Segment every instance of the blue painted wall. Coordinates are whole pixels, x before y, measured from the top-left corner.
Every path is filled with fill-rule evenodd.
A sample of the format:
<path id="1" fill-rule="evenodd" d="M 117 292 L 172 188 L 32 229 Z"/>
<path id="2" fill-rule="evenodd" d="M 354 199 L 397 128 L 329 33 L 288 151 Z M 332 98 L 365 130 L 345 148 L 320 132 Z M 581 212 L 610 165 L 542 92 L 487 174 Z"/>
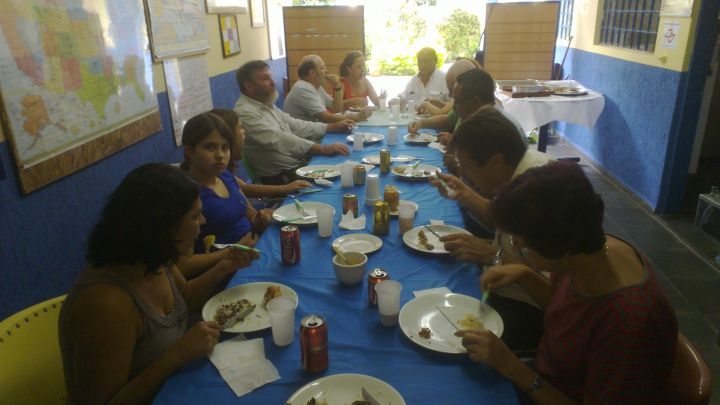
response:
<path id="1" fill-rule="evenodd" d="M 167 93 L 157 94 L 163 130 L 138 143 L 127 148 L 70 176 L 64 178 L 26 196 L 20 194 L 7 142 L 0 143 L 0 163 L 7 176 L 0 181 L 0 320 L 5 318 L 21 309 L 49 298 L 66 293 L 84 264 L 86 236 L 96 221 L 105 199 L 129 171 L 142 164 L 150 162 L 179 162 L 182 158 L 182 151 L 174 145 Z M 210 83 L 214 106 L 218 108 L 232 108 L 240 94 L 235 79 L 235 71 L 212 77 Z M 269 62 L 280 93 L 282 93 L 282 77 L 286 76 L 285 58 Z"/>
<path id="2" fill-rule="evenodd" d="M 635 63 L 571 48 L 565 63 L 565 75 L 605 95 L 605 108 L 594 128 L 590 130 L 582 126 L 560 123 L 558 128 L 573 144 L 598 163 L 622 185 L 633 192 L 653 209 L 657 207 L 661 199 L 662 182 L 668 156 L 668 147 L 673 129 L 673 119 L 678 101 L 678 94 L 686 79 L 685 73 Z M 557 55 L 561 56 L 566 49 L 558 49 Z"/>

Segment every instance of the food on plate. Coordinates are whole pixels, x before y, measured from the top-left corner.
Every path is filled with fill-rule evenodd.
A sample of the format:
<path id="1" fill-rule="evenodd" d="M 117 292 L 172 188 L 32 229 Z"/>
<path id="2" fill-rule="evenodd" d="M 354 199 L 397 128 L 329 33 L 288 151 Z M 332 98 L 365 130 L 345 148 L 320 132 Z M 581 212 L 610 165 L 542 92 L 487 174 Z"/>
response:
<path id="1" fill-rule="evenodd" d="M 407 166 L 396 166 L 392 168 L 392 171 L 396 173 L 397 174 L 404 174 L 409 167 Z"/>
<path id="2" fill-rule="evenodd" d="M 312 178 L 316 179 L 320 178 L 324 178 L 327 171 L 314 171 L 306 174 L 306 176 Z"/>
<path id="3" fill-rule="evenodd" d="M 307 401 L 307 405 L 328 405 L 328 402 L 325 400 L 316 400 L 314 397 Z"/>
<path id="4" fill-rule="evenodd" d="M 418 142 L 431 142 L 436 141 L 437 138 L 433 135 L 425 133 L 416 133 L 412 134 L 412 133 L 408 135 L 407 139 L 411 141 Z"/>
<path id="5" fill-rule="evenodd" d="M 430 329 L 426 327 L 422 327 L 424 328 L 421 328 L 418 334 L 422 337 L 426 339 L 429 339 L 432 335 L 432 333 Z"/>
<path id="6" fill-rule="evenodd" d="M 466 314 L 464 318 L 458 321 L 457 322 L 461 329 L 466 330 L 476 330 L 480 329 L 481 330 L 485 329 L 484 325 L 477 316 L 470 314 Z"/>
<path id="7" fill-rule="evenodd" d="M 249 314 L 253 312 L 257 305 L 244 298 L 229 303 L 221 304 L 218 306 L 212 319 L 217 322 L 224 329 L 230 328 L 239 322 L 242 322 Z"/>
<path id="8" fill-rule="evenodd" d="M 214 244 L 216 239 L 215 235 L 210 235 L 204 236 L 203 243 L 205 253 L 209 253 L 210 251 L 210 247 Z"/>
<path id="9" fill-rule="evenodd" d="M 281 296 L 282 295 L 280 287 L 276 285 L 271 285 L 269 286 L 268 286 L 263 297 L 263 301 L 262 302 L 261 307 L 266 308 L 268 302 L 273 299 Z"/>
<path id="10" fill-rule="evenodd" d="M 420 230 L 418 234 L 418 243 L 425 249 L 430 251 L 434 249 L 434 245 L 430 244 L 428 240 L 426 235 L 423 230 Z"/>

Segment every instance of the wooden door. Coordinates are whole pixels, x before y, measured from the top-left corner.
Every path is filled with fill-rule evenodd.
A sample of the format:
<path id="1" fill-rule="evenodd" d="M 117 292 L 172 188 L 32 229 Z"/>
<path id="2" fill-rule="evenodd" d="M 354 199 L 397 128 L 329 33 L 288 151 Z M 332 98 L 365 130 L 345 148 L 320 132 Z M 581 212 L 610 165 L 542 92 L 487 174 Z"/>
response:
<path id="1" fill-rule="evenodd" d="M 324 61 L 330 73 L 339 74 L 339 67 L 348 51 L 365 51 L 364 36 L 364 6 L 300 6 L 298 7 L 283 7 L 284 26 L 287 55 L 288 89 L 298 78 L 297 70 L 300 59 L 306 55 L 313 54 L 319 55 Z"/>

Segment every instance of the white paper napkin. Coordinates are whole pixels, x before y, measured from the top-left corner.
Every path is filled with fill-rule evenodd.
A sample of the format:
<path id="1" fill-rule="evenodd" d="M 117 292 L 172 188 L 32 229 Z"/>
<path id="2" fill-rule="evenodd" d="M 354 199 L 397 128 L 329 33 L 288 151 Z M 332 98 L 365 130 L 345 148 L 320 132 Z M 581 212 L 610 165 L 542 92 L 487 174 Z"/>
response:
<path id="1" fill-rule="evenodd" d="M 261 338 L 246 341 L 242 334 L 234 338 L 223 342 L 216 345 L 213 352 L 208 356 L 210 360 L 216 367 L 223 378 L 238 397 L 248 393 L 255 389 L 280 378 L 277 370 L 273 364 L 265 358 L 263 339 Z"/>
<path id="2" fill-rule="evenodd" d="M 323 178 L 316 178 L 315 181 L 315 183 L 322 186 L 329 187 L 333 185 L 333 182 Z"/>
<path id="3" fill-rule="evenodd" d="M 447 152 L 446 151 L 446 146 L 443 145 L 438 142 L 431 142 L 428 146 L 431 148 L 441 151 L 443 153 Z"/>
<path id="4" fill-rule="evenodd" d="M 436 288 L 427 289 L 423 290 L 413 291 L 414 296 L 417 298 L 417 297 L 429 294 L 443 294 L 451 293 L 451 292 L 448 288 L 444 287 L 438 287 Z"/>
<path id="5" fill-rule="evenodd" d="M 365 229 L 366 218 L 364 214 L 357 218 L 354 218 L 353 212 L 349 211 L 345 214 L 343 214 L 340 222 L 339 227 L 344 229 L 351 230 L 360 230 Z"/>
<path id="6" fill-rule="evenodd" d="M 433 219 L 429 219 L 430 225 L 445 225 L 444 221 L 443 220 Z"/>

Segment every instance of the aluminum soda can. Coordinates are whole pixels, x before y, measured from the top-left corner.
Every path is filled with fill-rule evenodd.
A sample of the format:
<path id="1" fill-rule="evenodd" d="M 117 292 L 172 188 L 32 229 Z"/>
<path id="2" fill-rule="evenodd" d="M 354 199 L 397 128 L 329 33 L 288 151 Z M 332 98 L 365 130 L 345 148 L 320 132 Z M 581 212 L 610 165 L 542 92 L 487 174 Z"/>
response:
<path id="1" fill-rule="evenodd" d="M 391 154 L 389 150 L 387 149 L 381 149 L 380 152 L 380 171 L 382 174 L 386 174 L 390 171 L 391 163 Z"/>
<path id="2" fill-rule="evenodd" d="M 295 264 L 299 262 L 301 258 L 300 239 L 299 227 L 292 225 L 286 225 L 281 228 L 280 235 L 281 258 L 284 264 Z"/>
<path id="3" fill-rule="evenodd" d="M 358 197 L 354 194 L 344 194 L 343 198 L 342 211 L 342 215 L 345 215 L 348 211 L 352 211 L 354 217 L 358 217 Z"/>
<path id="4" fill-rule="evenodd" d="M 375 287 L 375 285 L 382 281 L 390 279 L 388 272 L 380 268 L 376 268 L 371 271 L 368 276 L 368 304 L 375 306 L 377 305 L 377 297 Z"/>
<path id="5" fill-rule="evenodd" d="M 329 364 L 328 349 L 328 334 L 327 323 L 322 315 L 310 314 L 301 319 L 300 326 L 300 339 L 301 361 L 302 369 L 310 373 L 318 373 L 327 369 Z"/>
<path id="6" fill-rule="evenodd" d="M 366 169 L 364 165 L 356 165 L 353 170 L 353 182 L 355 186 L 361 185 L 365 185 L 366 181 Z"/>
<path id="7" fill-rule="evenodd" d="M 373 234 L 378 235 L 388 235 L 389 231 L 389 218 L 390 206 L 386 201 L 381 200 L 374 203 L 373 218 Z"/>

